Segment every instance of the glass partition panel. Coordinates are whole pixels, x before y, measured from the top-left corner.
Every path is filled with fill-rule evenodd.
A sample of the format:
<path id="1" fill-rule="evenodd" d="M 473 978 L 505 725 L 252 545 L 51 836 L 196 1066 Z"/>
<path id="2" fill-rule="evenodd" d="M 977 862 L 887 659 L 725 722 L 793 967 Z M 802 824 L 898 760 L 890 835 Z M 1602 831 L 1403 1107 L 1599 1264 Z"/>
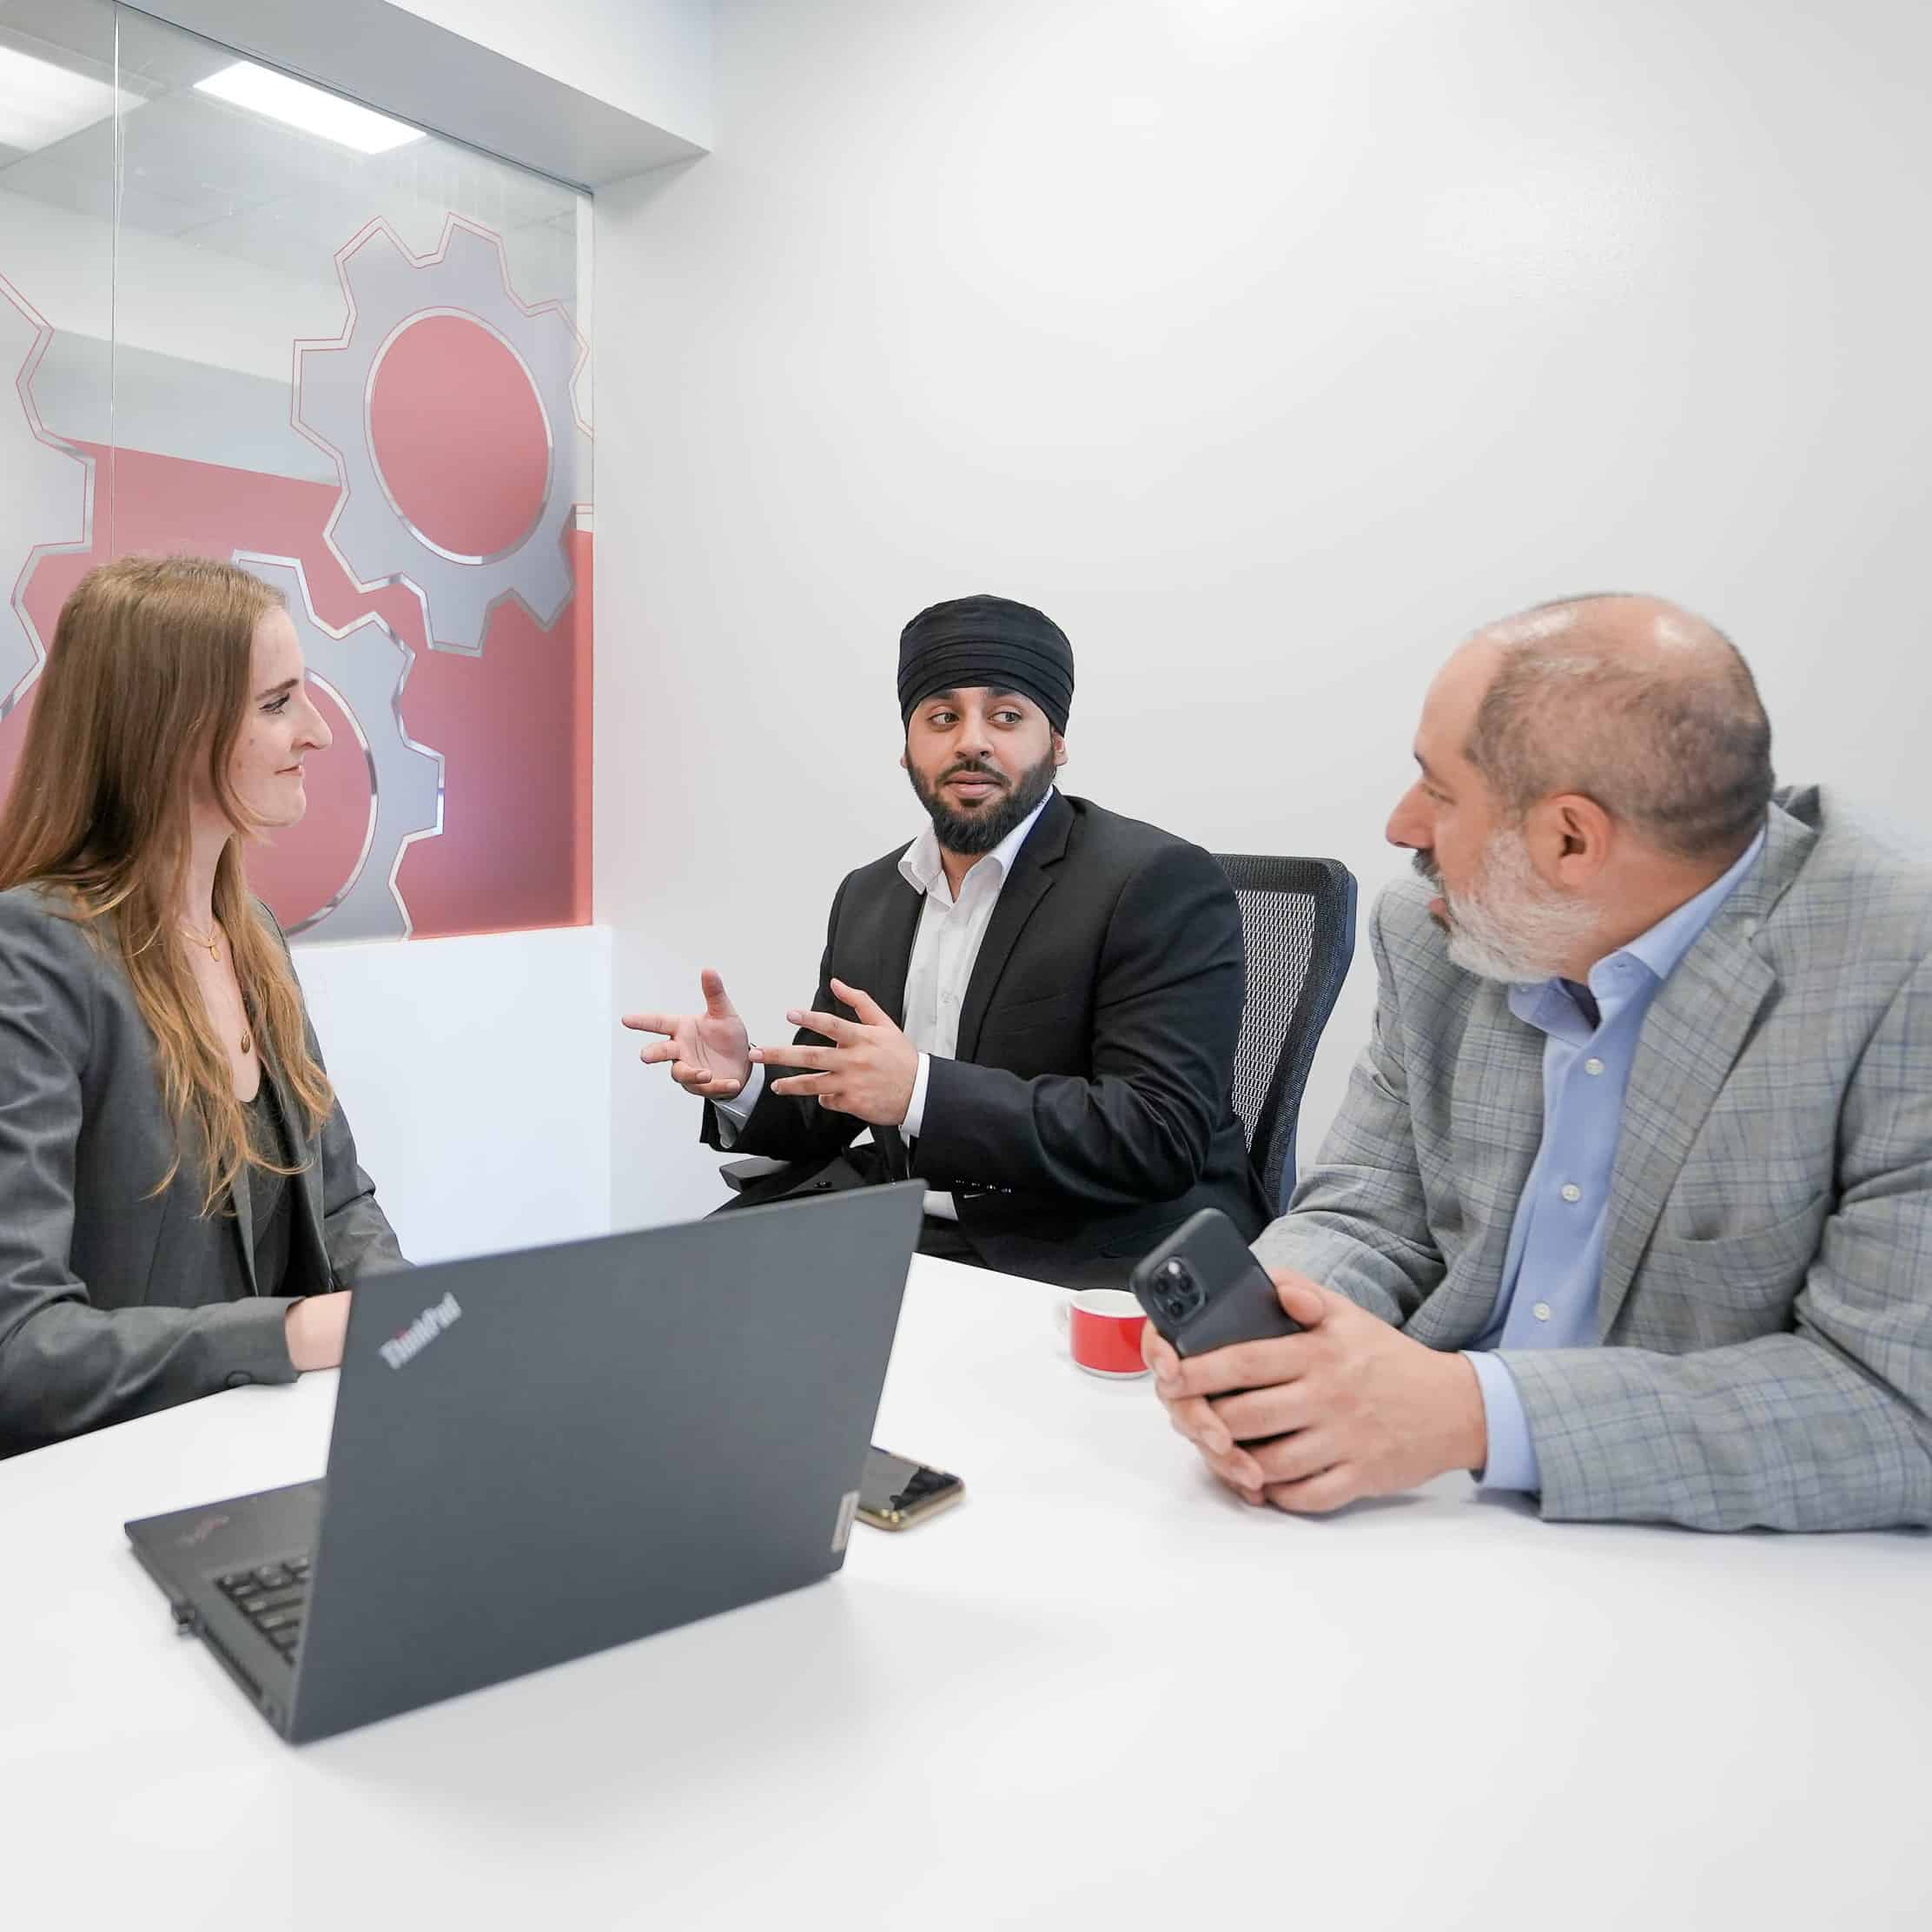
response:
<path id="1" fill-rule="evenodd" d="M 86 555 L 43 558 L 32 583 L 55 603 L 87 562 L 132 551 L 202 552 L 236 559 L 277 586 L 294 617 L 333 744 L 309 756 L 309 811 L 301 824 L 250 850 L 251 877 L 290 930 L 319 938 L 375 939 L 580 922 L 588 917 L 590 463 L 587 323 L 590 202 L 577 191 L 364 109 L 129 10 L 101 10 L 114 43 L 108 119 L 52 149 L 34 187 L 56 228 L 112 212 L 118 159 L 109 420 L 77 417 L 103 478 Z"/>
<path id="2" fill-rule="evenodd" d="M 23 0 L 0 9 L 0 788 L 9 784 L 60 604 L 104 536 L 109 488 L 116 129 L 115 9 L 104 0 Z"/>

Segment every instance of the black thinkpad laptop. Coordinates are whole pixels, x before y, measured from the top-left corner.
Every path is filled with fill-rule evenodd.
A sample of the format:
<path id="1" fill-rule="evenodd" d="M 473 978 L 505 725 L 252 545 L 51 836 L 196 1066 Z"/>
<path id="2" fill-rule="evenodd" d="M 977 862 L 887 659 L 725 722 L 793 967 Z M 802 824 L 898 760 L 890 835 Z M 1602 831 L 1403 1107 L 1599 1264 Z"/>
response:
<path id="1" fill-rule="evenodd" d="M 354 1294 L 325 1479 L 127 1524 L 134 1552 L 169 1598 L 181 1629 L 200 1636 L 284 1737 L 311 1740 L 797 1587 L 841 1567 L 920 1217 L 923 1188 L 913 1183 L 737 1212 L 699 1222 L 400 1272 L 366 1280 Z"/>

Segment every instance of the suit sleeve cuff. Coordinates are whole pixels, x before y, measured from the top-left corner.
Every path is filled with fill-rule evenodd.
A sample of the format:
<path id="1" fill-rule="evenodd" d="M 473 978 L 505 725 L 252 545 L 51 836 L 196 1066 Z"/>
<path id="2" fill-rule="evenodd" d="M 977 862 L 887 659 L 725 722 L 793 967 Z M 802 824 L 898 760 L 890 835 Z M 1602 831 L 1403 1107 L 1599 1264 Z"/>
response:
<path id="1" fill-rule="evenodd" d="M 716 1098 L 711 1103 L 717 1118 L 720 1148 L 728 1150 L 735 1145 L 738 1134 L 749 1119 L 762 1093 L 764 1074 L 763 1064 L 753 1064 L 745 1083 L 738 1095 L 726 1098 Z"/>
<path id="2" fill-rule="evenodd" d="M 930 1078 L 930 1055 L 923 1050 L 919 1055 L 918 1066 L 911 1096 L 901 1128 L 902 1134 L 908 1138 L 916 1138 L 921 1135 Z"/>
<path id="3" fill-rule="evenodd" d="M 1490 1352 L 1465 1351 L 1466 1357 L 1478 1375 L 1485 1411 L 1488 1446 L 1487 1463 L 1475 1479 L 1483 1489 L 1537 1493 L 1541 1486 L 1539 1466 L 1522 1402 L 1512 1375 L 1499 1354 Z"/>
<path id="4" fill-rule="evenodd" d="M 228 1316 L 223 1337 L 223 1355 L 226 1366 L 220 1386 L 229 1388 L 256 1384 L 284 1384 L 296 1380 L 298 1373 L 288 1348 L 287 1318 L 297 1298 L 261 1296 L 228 1304 L 224 1311 Z"/>

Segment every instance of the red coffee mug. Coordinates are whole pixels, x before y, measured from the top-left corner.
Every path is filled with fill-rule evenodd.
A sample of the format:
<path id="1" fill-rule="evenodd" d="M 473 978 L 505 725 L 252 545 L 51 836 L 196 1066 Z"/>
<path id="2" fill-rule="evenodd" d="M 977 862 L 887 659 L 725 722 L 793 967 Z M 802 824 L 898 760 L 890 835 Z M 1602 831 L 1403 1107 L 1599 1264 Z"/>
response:
<path id="1" fill-rule="evenodd" d="M 1140 1353 L 1146 1316 L 1133 1294 L 1119 1289 L 1088 1289 L 1072 1294 L 1069 1310 L 1069 1351 L 1075 1364 L 1091 1374 L 1123 1379 L 1137 1377 L 1148 1373 Z"/>

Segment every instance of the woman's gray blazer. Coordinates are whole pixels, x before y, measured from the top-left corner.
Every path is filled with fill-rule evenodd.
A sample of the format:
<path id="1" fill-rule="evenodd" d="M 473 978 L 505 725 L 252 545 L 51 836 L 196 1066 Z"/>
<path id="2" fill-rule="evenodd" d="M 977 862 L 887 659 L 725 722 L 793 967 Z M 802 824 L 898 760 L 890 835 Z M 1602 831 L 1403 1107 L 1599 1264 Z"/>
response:
<path id="1" fill-rule="evenodd" d="M 291 1187 L 294 1215 L 287 1294 L 261 1294 L 254 1275 L 254 1233 L 245 1173 L 227 1210 L 202 1214 L 205 1161 L 193 1125 L 187 1128 L 181 1170 L 165 1191 L 154 1193 L 175 1157 L 175 1132 L 163 1109 L 151 1036 L 119 961 L 40 887 L 0 891 L 0 1455 L 19 1452 L 239 1384 L 293 1380 L 283 1321 L 294 1294 L 350 1287 L 366 1273 L 407 1266 L 361 1168 L 340 1104 L 315 1137 L 275 1068 L 263 1062 L 307 1166 Z M 259 916 L 281 937 L 265 907 Z"/>

